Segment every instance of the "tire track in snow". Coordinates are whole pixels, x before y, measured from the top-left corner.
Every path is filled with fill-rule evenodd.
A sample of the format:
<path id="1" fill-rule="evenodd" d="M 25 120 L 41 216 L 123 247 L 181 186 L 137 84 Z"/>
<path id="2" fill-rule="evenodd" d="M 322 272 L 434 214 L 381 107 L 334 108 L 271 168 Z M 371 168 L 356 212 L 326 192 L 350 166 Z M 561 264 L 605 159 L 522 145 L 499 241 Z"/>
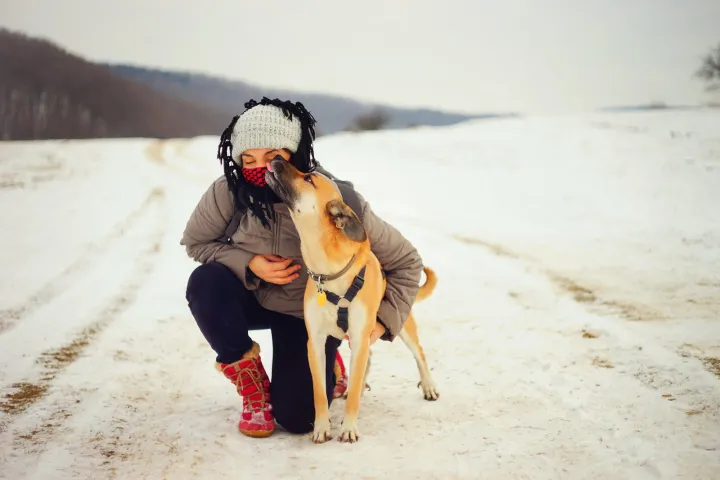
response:
<path id="1" fill-rule="evenodd" d="M 720 420 L 720 399 L 713 392 L 720 390 L 717 381 L 720 377 L 720 355 L 707 351 L 694 351 L 690 355 L 687 344 L 679 349 L 643 342 L 648 336 L 643 326 L 654 320 L 669 320 L 646 305 L 636 305 L 603 298 L 591 289 L 544 266 L 534 258 L 515 252 L 504 246 L 475 237 L 457 234 L 436 233 L 466 245 L 480 248 L 495 256 L 523 265 L 529 274 L 548 280 L 555 289 L 555 295 L 568 296 L 584 310 L 603 318 L 630 320 L 628 327 L 633 332 L 626 345 L 617 350 L 604 352 L 622 355 L 622 351 L 636 350 L 632 364 L 621 366 L 623 373 L 631 376 L 648 388 L 672 393 L 671 399 L 682 398 L 688 415 L 704 415 L 706 419 Z M 534 309 L 539 308 L 521 292 L 509 290 L 508 295 L 525 308 Z M 443 229 L 411 217 L 402 219 L 419 227 L 442 233 Z M 684 362 L 682 367 L 677 366 L 677 357 L 693 357 L 693 363 Z M 611 359 L 590 360 L 597 366 L 605 362 L 612 366 Z M 630 333 L 617 331 L 618 336 Z M 583 332 L 577 333 L 581 339 Z M 638 325 L 638 332 L 633 325 Z M 714 375 L 708 379 L 708 374 Z"/>
<path id="2" fill-rule="evenodd" d="M 647 350 L 645 355 L 638 354 L 632 365 L 626 366 L 624 373 L 629 374 L 649 389 L 670 392 L 662 396 L 674 402 L 676 396 L 684 399 L 687 406 L 686 414 L 692 416 L 702 414 L 714 421 L 720 420 L 720 403 L 715 394 L 707 394 L 718 389 L 718 384 L 712 380 L 708 382 L 704 373 L 690 366 L 686 368 L 677 368 L 676 357 L 694 357 L 701 368 L 720 378 L 720 360 L 703 352 L 689 354 L 686 348 L 675 351 L 650 344 L 639 347 L 639 351 Z M 627 320 L 656 320 L 665 318 L 646 307 L 599 298 L 592 290 L 541 266 L 533 259 L 513 252 L 505 247 L 476 238 L 452 234 L 451 238 L 462 243 L 483 248 L 496 256 L 534 266 L 537 271 L 528 274 L 540 274 L 565 293 L 569 293 L 574 301 L 588 311 L 603 317 L 616 317 Z M 615 368 L 612 362 L 595 356 L 591 364 L 601 368 Z M 527 308 L 535 308 L 524 303 L 521 294 L 511 291 L 510 296 Z M 596 338 L 591 334 L 582 333 L 583 338 Z"/>
<path id="3" fill-rule="evenodd" d="M 0 411 L 5 415 L 0 420 L 0 437 L 6 435 L 13 422 L 53 392 L 55 378 L 81 357 L 97 337 L 113 323 L 133 302 L 145 281 L 154 270 L 163 239 L 167 230 L 166 213 L 161 209 L 153 232 L 146 248 L 142 250 L 133 261 L 135 267 L 117 292 L 97 314 L 92 316 L 95 320 L 80 331 L 68 342 L 62 346 L 45 351 L 36 360 L 36 364 L 40 365 L 40 373 L 11 385 L 11 391 L 0 396 Z M 68 392 L 64 388 L 61 399 L 37 413 L 27 413 L 35 419 L 36 426 L 24 429 L 20 426 L 12 432 L 14 450 L 40 452 L 64 422 L 82 402 L 82 392 Z M 145 209 L 153 204 L 164 200 L 164 191 L 156 188 L 143 203 Z M 114 231 L 123 231 L 130 228 L 134 223 L 133 217 L 127 217 Z M 43 412 L 49 412 L 40 419 Z M 0 465 L 4 462 L 0 457 Z"/>
<path id="4" fill-rule="evenodd" d="M 153 163 L 163 168 L 184 179 L 194 182 L 207 183 L 207 180 L 199 177 L 188 172 L 174 163 L 168 162 L 165 154 L 166 148 L 173 146 L 175 150 L 175 156 L 187 158 L 185 151 L 187 147 L 188 140 L 180 139 L 173 139 L 171 140 L 157 140 L 151 143 L 146 149 L 146 157 Z"/>
<path id="5" fill-rule="evenodd" d="M 585 305 L 595 313 L 606 315 L 617 315 L 627 320 L 638 321 L 666 320 L 666 316 L 646 305 L 633 304 L 615 299 L 602 298 L 593 290 L 566 276 L 559 274 L 544 266 L 536 259 L 514 251 L 502 245 L 472 236 L 451 233 L 446 235 L 457 242 L 482 248 L 497 256 L 507 258 L 533 266 L 536 271 L 546 277 L 558 288 L 565 293 L 570 294 L 576 302 Z M 427 221 L 411 217 L 404 217 L 403 220 L 422 228 L 427 229 L 431 228 L 438 233 L 444 230 L 436 225 L 428 225 Z M 511 296 L 521 303 L 521 297 L 515 292 L 510 292 Z"/>
<path id="6" fill-rule="evenodd" d="M 601 298 L 591 289 L 569 278 L 559 274 L 549 269 L 538 266 L 538 262 L 530 257 L 514 252 L 503 246 L 474 237 L 452 234 L 451 237 L 456 241 L 470 245 L 478 246 L 490 251 L 495 255 L 534 265 L 558 288 L 571 295 L 575 301 L 586 305 L 597 313 L 618 315 L 628 320 L 639 321 L 662 320 L 666 318 L 658 312 L 645 305 L 636 305 L 616 300 Z"/>
<path id="7" fill-rule="evenodd" d="M 92 266 L 94 260 L 110 250 L 124 235 L 148 210 L 153 205 L 164 198 L 164 191 L 160 186 L 151 190 L 139 206 L 116 224 L 107 235 L 91 243 L 82 255 L 58 275 L 48 281 L 20 306 L 15 308 L 0 310 L 0 334 L 10 329 L 39 308 L 48 304 L 65 290 L 69 277 Z"/>
<path id="8" fill-rule="evenodd" d="M 63 170 L 63 163 L 55 153 L 43 153 L 37 157 L 24 159 L 23 161 L 7 161 L 8 165 L 2 165 L 2 169 L 0 169 L 0 189 L 10 189 L 14 188 L 21 189 L 28 187 L 34 188 L 41 184 L 58 180 L 63 174 L 68 172 Z"/>
<path id="9" fill-rule="evenodd" d="M 212 476 L 208 469 L 212 462 L 193 440 L 171 426 L 172 420 L 188 410 L 197 412 L 194 419 L 185 419 L 185 424 L 198 422 L 198 430 L 203 432 L 212 431 L 208 423 L 236 412 L 237 405 L 210 413 L 214 409 L 204 406 L 195 389 L 201 390 L 208 379 L 215 379 L 215 371 L 191 368 L 179 374 L 173 371 L 173 365 L 177 365 L 179 353 L 187 365 L 199 365 L 207 360 L 207 347 L 196 335 L 194 321 L 182 315 L 159 319 L 154 330 L 138 337 L 128 337 L 121 361 L 133 360 L 138 366 L 117 376 L 117 381 L 129 387 L 111 395 L 114 408 L 96 424 L 93 432 L 80 445 L 80 452 L 95 452 L 94 457 L 102 460 L 90 466 L 72 465 L 76 469 L 103 471 L 110 477 L 135 478 L 142 474 L 158 478 L 175 478 L 180 470 L 187 477 Z M 228 432 L 221 431 L 218 437 L 212 439 L 220 449 Z M 158 337 L 165 339 L 162 346 L 153 340 Z M 155 348 L 146 347 L 154 344 Z"/>

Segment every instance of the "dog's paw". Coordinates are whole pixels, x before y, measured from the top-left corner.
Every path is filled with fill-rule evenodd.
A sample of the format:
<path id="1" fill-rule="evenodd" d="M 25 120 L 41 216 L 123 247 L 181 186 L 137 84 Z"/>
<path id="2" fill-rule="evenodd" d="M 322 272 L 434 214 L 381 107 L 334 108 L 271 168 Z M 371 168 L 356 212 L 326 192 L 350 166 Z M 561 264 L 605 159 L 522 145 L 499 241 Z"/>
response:
<path id="1" fill-rule="evenodd" d="M 341 430 L 341 434 L 338 440 L 344 443 L 356 443 L 359 439 L 359 434 L 356 420 L 351 422 L 343 422 Z"/>
<path id="2" fill-rule="evenodd" d="M 422 388 L 425 400 L 434 401 L 438 399 L 440 395 L 438 390 L 434 382 L 430 381 L 423 381 L 421 380 L 418 384 L 418 388 Z"/>
<path id="3" fill-rule="evenodd" d="M 311 435 L 313 443 L 318 444 L 324 443 L 332 438 L 331 433 L 331 425 L 329 420 L 322 421 L 316 422 L 313 433 Z"/>

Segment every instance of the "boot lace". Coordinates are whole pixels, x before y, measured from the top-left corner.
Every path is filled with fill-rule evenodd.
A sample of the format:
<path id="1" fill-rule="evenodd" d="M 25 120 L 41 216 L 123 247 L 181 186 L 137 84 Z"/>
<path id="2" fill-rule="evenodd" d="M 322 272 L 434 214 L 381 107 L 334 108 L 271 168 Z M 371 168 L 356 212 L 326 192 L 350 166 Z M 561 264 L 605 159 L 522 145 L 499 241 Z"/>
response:
<path id="1" fill-rule="evenodd" d="M 266 399 L 267 393 L 263 384 L 262 378 L 263 376 L 258 364 L 254 361 L 250 361 L 247 366 L 239 368 L 235 384 L 238 391 L 242 391 L 242 380 L 245 374 L 252 381 L 252 385 L 256 388 L 256 392 L 246 397 L 247 401 L 251 408 L 257 403 L 259 410 L 264 410 L 266 406 Z M 249 397 L 255 395 L 259 395 L 261 399 L 251 401 Z"/>

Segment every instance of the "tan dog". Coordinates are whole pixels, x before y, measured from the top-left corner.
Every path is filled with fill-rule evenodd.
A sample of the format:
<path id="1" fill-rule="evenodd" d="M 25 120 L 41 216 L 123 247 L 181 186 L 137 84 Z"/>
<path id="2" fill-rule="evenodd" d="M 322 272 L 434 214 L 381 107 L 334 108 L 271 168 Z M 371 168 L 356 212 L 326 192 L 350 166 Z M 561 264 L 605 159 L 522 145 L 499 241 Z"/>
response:
<path id="1" fill-rule="evenodd" d="M 270 162 L 267 183 L 287 206 L 300 237 L 303 260 L 311 273 L 305 292 L 304 303 L 305 324 L 308 332 L 308 358 L 313 381 L 315 420 L 312 438 L 315 443 L 322 443 L 332 438 L 326 387 L 326 361 L 324 347 L 328 334 L 341 340 L 347 335 L 339 325 L 339 319 L 346 315 L 346 327 L 351 351 L 350 382 L 339 441 L 354 442 L 358 439 L 358 411 L 370 353 L 369 337 L 376 324 L 377 312 L 386 287 L 380 264 L 373 252 L 362 224 L 351 208 L 344 203 L 336 185 L 320 173 L 303 174 L 287 161 L 277 159 Z M 431 376 L 417 333 L 417 326 L 411 313 L 399 335 L 415 357 L 421 378 L 420 385 L 427 400 L 436 400 L 439 395 Z M 425 267 L 426 281 L 415 298 L 420 300 L 429 296 L 435 288 L 436 276 L 431 269 Z M 365 279 L 357 284 L 358 274 Z"/>

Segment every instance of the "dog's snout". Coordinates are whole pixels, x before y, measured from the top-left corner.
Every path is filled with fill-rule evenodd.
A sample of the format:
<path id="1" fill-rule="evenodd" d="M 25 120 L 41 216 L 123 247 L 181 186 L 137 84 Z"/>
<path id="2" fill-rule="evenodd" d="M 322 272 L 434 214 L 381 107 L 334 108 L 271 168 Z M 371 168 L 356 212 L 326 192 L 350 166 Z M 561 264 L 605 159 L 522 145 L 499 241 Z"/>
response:
<path id="1" fill-rule="evenodd" d="M 279 173 L 282 172 L 285 166 L 285 160 L 279 155 L 278 155 L 269 163 L 268 168 L 271 172 Z"/>

